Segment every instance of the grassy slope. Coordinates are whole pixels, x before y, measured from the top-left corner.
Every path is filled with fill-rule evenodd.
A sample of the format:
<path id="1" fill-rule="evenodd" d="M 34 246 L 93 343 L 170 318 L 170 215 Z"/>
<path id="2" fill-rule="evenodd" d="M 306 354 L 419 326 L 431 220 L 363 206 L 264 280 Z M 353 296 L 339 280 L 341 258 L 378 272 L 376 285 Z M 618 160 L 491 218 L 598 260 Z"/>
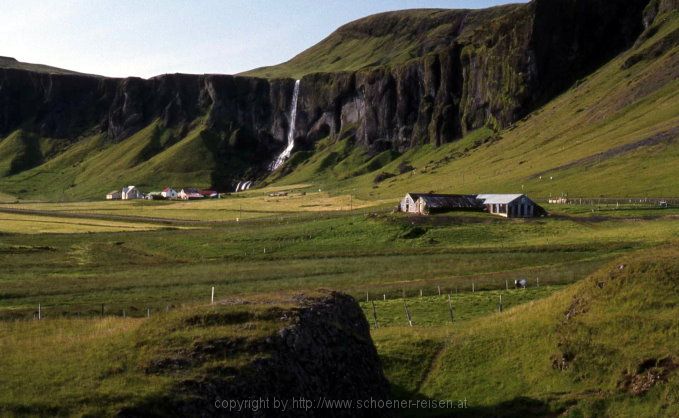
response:
<path id="1" fill-rule="evenodd" d="M 123 407 L 136 405 L 159 394 L 167 394 L 177 382 L 207 375 L 220 368 L 239 367 L 268 353 L 259 351 L 253 353 L 251 348 L 284 325 L 280 320 L 281 312 L 291 310 L 293 303 L 282 299 L 273 303 L 269 299 L 266 304 L 251 303 L 247 305 L 195 306 L 161 314 L 154 310 L 151 319 L 108 318 L 96 319 L 50 319 L 28 322 L 0 322 L 0 370 L 0 412 L 5 416 L 21 415 L 40 416 L 69 415 L 112 416 Z M 213 348 L 231 340 L 229 351 L 221 352 Z M 171 364 L 182 364 L 173 369 Z M 171 366 L 163 368 L 163 363 Z"/>
<path id="2" fill-rule="evenodd" d="M 403 328 L 385 328 L 374 332 L 374 337 L 387 361 L 388 373 L 397 385 L 407 388 L 412 385 L 407 376 L 424 375 L 416 389 L 423 396 L 448 399 L 468 398 L 473 410 L 503 416 L 546 414 L 550 411 L 568 409 L 568 416 L 677 416 L 676 398 L 679 388 L 679 377 L 676 370 L 669 375 L 669 384 L 659 384 L 642 396 L 632 396 L 618 386 L 627 372 L 634 374 L 645 360 L 672 357 L 676 364 L 679 351 L 679 314 L 676 303 L 679 290 L 676 277 L 679 273 L 678 250 L 670 247 L 631 255 L 608 266 L 585 280 L 541 301 L 519 306 L 506 312 L 461 324 L 450 331 L 421 329 L 415 333 Z M 391 362 L 394 358 L 411 356 L 419 346 L 432 347 L 420 363 Z M 552 365 L 565 354 L 569 360 L 567 369 L 559 370 Z M 572 312 L 569 320 L 565 312 Z"/>
<path id="3" fill-rule="evenodd" d="M 111 143 L 98 136 L 86 138 L 74 144 L 55 157 L 36 167 L 13 176 L 0 178 L 0 190 L 19 197 L 29 196 L 34 199 L 57 200 L 71 200 L 76 198 L 102 199 L 107 192 L 131 184 L 137 185 L 145 192 L 161 189 L 168 184 L 177 187 L 210 187 L 215 166 L 215 160 L 209 145 L 209 136 L 200 126 L 175 143 L 164 143 L 173 133 L 159 127 L 157 123 L 153 123 L 129 138 L 117 143 Z M 0 146 L 10 146 L 16 142 L 9 140 L 22 134 L 17 132 L 0 142 Z M 150 148 L 160 151 L 149 156 Z M 7 164 L 0 160 L 0 171 Z"/>
<path id="4" fill-rule="evenodd" d="M 511 192 L 522 191 L 541 196 L 568 194 L 586 196 L 676 196 L 679 192 L 676 186 L 676 163 L 679 158 L 679 73 L 679 45 L 674 43 L 658 57 L 646 59 L 627 69 L 622 68 L 624 62 L 634 55 L 646 52 L 666 38 L 671 38 L 679 28 L 679 11 L 665 18 L 655 35 L 612 61 L 557 98 L 507 130 L 495 134 L 484 128 L 459 141 L 436 148 L 428 145 L 408 152 L 390 163 L 378 163 L 370 173 L 351 178 L 361 167 L 377 160 L 343 141 L 335 143 L 321 140 L 314 155 L 292 158 L 298 164 L 292 174 L 277 180 L 273 184 L 289 184 L 314 181 L 328 189 L 355 190 L 373 198 L 396 197 L 408 191 L 469 192 Z M 617 153 L 601 154 L 618 147 L 632 144 L 670 131 L 665 140 Z M 398 165 L 404 162 L 414 165 L 415 170 L 384 181 L 375 188 L 373 181 L 379 172 L 398 174 Z"/>
<path id="5" fill-rule="evenodd" d="M 291 77 L 299 80 L 305 74 L 320 72 L 352 71 L 364 68 L 388 65 L 397 65 L 451 45 L 453 40 L 459 37 L 469 36 L 480 26 L 485 24 L 494 17 L 524 6 L 518 5 L 509 5 L 480 10 L 417 9 L 377 14 L 346 24 L 320 42 L 286 62 L 278 65 L 259 68 L 242 73 L 244 75 L 272 78 Z M 458 25 L 464 19 L 465 23 L 461 32 L 458 31 Z"/>
<path id="6" fill-rule="evenodd" d="M 45 65 L 20 62 L 13 58 L 0 56 L 0 68 L 13 69 L 27 70 L 37 72 L 41 72 L 53 74 L 76 74 L 83 75 L 83 73 L 73 71 Z"/>

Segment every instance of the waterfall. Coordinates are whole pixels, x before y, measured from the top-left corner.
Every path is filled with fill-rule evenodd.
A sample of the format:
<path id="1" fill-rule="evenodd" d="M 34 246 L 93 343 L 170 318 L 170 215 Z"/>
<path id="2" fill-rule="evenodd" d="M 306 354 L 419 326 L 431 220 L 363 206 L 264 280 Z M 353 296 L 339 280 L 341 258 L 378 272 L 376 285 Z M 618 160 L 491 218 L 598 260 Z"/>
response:
<path id="1" fill-rule="evenodd" d="M 270 166 L 272 171 L 281 166 L 290 155 L 294 146 L 295 125 L 297 112 L 297 103 L 299 94 L 300 80 L 296 80 L 294 87 L 289 120 L 290 124 L 287 139 L 287 146 Z"/>
<path id="2" fill-rule="evenodd" d="M 234 192 L 238 192 L 248 190 L 254 185 L 254 181 L 241 181 L 236 184 Z"/>

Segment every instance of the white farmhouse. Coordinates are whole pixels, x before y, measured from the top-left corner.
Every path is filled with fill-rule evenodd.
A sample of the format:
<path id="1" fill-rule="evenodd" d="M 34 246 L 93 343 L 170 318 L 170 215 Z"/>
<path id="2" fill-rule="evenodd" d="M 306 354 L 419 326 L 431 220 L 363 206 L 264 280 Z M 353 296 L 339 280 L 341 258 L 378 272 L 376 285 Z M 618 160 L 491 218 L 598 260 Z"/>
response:
<path id="1" fill-rule="evenodd" d="M 136 187 L 131 185 L 131 186 L 124 187 L 121 194 L 121 198 L 124 200 L 135 199 L 142 199 L 143 195 Z"/>
<path id="2" fill-rule="evenodd" d="M 161 193 L 161 195 L 166 199 L 177 199 L 178 197 L 178 193 L 177 191 L 170 187 L 165 187 Z"/>

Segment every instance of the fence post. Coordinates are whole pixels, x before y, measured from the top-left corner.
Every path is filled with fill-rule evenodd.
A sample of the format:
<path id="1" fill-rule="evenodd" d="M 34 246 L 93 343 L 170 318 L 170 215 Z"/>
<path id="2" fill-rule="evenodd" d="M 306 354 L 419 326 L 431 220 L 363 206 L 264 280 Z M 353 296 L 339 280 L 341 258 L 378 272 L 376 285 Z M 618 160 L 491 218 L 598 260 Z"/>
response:
<path id="1" fill-rule="evenodd" d="M 366 292 L 366 302 L 369 302 L 370 301 L 369 296 L 369 292 Z"/>
<path id="2" fill-rule="evenodd" d="M 438 291 L 438 295 L 441 296 L 441 289 L 439 284 L 437 287 Z"/>
<path id="3" fill-rule="evenodd" d="M 214 304 L 214 298 L 215 288 L 213 285 L 211 293 L 211 304 Z"/>
<path id="4" fill-rule="evenodd" d="M 412 318 L 406 303 L 405 299 L 404 298 L 403 302 L 407 320 L 408 320 L 409 326 L 413 327 L 412 322 Z"/>
<path id="5" fill-rule="evenodd" d="M 424 290 L 420 289 L 420 297 L 424 296 L 423 295 L 423 291 Z"/>
<path id="6" fill-rule="evenodd" d="M 448 304 L 449 312 L 451 319 L 451 323 L 455 322 L 454 321 L 454 313 L 452 305 L 451 296 L 449 293 L 448 298 Z"/>
<path id="7" fill-rule="evenodd" d="M 41 318 L 41 304 L 39 304 L 38 307 L 38 320 L 42 319 Z"/>
<path id="8" fill-rule="evenodd" d="M 386 301 L 386 294 L 387 293 L 383 294 L 383 300 Z"/>
<path id="9" fill-rule="evenodd" d="M 539 288 L 539 277 L 537 277 L 536 280 L 537 287 Z"/>
<path id="10" fill-rule="evenodd" d="M 150 308 L 147 307 L 147 318 L 151 317 L 150 316 Z"/>
<path id="11" fill-rule="evenodd" d="M 499 300 L 500 298 L 499 307 L 499 312 L 501 313 L 503 310 L 502 296 L 500 293 Z"/>
<path id="12" fill-rule="evenodd" d="M 506 290 L 508 291 L 509 290 L 508 285 L 508 281 L 506 278 L 505 282 L 506 286 Z"/>
<path id="13" fill-rule="evenodd" d="M 375 328 L 379 328 L 378 320 L 377 317 L 376 308 L 374 302 L 375 301 L 371 301 L 373 314 L 375 324 Z"/>
<path id="14" fill-rule="evenodd" d="M 476 283 L 472 282 L 472 291 L 474 294 L 475 290 L 475 284 Z"/>

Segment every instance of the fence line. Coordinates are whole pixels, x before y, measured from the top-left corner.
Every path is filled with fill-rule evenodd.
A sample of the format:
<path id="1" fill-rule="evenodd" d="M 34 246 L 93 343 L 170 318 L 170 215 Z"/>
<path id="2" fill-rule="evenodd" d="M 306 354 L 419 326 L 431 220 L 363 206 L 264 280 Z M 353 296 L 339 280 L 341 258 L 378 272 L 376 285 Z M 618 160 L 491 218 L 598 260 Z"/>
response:
<path id="1" fill-rule="evenodd" d="M 164 300 L 151 303 L 140 302 L 136 303 L 95 302 L 83 304 L 79 303 L 48 304 L 38 303 L 35 308 L 25 307 L 16 309 L 0 310 L 0 320 L 44 319 L 58 317 L 62 318 L 73 317 L 96 317 L 115 316 L 125 318 L 137 318 L 150 317 L 155 312 L 168 312 L 178 307 L 176 304 L 169 304 Z M 459 285 L 428 284 L 427 286 L 415 286 L 403 287 L 399 290 L 393 289 L 387 291 L 377 288 L 365 292 L 365 302 L 370 304 L 375 309 L 375 298 L 370 298 L 370 294 L 377 295 L 382 294 L 382 301 L 402 299 L 409 324 L 413 324 L 415 321 L 407 304 L 408 297 L 416 296 L 420 298 L 434 296 L 447 297 L 451 304 L 450 309 L 451 322 L 454 317 L 451 297 L 452 293 L 474 294 L 485 291 L 508 291 L 523 288 L 516 284 L 512 287 L 509 286 L 509 280 L 505 278 L 488 278 L 484 280 L 476 279 L 470 281 L 468 286 L 460 289 Z M 202 303 L 214 305 L 218 289 L 214 286 L 207 286 L 205 299 L 179 303 L 180 306 Z M 527 281 L 527 287 L 540 288 L 540 278 L 536 276 L 534 282 Z M 374 323 L 378 323 L 377 312 L 373 312 Z M 482 287 L 477 286 L 479 282 L 483 283 Z M 355 298 L 359 299 L 354 291 Z M 563 282 L 555 282 L 555 285 Z"/>
<path id="2" fill-rule="evenodd" d="M 656 206 L 679 207 L 679 197 L 576 197 L 564 196 L 562 197 L 557 196 L 553 197 L 537 197 L 533 199 L 539 203 L 547 203 L 552 199 L 565 199 L 565 202 L 556 204 L 593 206 L 600 205 L 617 205 L 622 204 L 648 206 Z"/>

